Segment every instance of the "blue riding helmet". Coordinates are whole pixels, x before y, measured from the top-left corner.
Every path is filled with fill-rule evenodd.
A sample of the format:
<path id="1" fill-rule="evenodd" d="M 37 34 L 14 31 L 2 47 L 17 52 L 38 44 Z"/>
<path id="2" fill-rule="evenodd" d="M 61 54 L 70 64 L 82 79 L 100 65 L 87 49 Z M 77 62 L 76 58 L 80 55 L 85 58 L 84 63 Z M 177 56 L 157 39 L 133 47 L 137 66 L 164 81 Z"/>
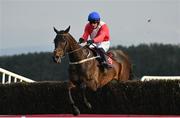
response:
<path id="1" fill-rule="evenodd" d="M 94 21 L 100 21 L 100 17 L 99 13 L 95 12 L 91 12 L 88 16 L 88 20 L 89 22 Z"/>

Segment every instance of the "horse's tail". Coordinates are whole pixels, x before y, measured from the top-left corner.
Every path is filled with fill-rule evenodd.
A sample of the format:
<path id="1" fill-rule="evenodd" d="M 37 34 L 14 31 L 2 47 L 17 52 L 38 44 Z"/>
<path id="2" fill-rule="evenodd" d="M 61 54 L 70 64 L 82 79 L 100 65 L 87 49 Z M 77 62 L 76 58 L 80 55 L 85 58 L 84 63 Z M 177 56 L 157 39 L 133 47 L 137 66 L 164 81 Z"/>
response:
<path id="1" fill-rule="evenodd" d="M 122 50 L 114 50 L 111 52 L 115 55 L 114 56 L 116 59 L 121 65 L 121 71 L 120 69 L 118 80 L 127 80 L 131 79 L 132 71 L 131 65 L 128 55 L 127 57 L 127 53 L 126 55 Z"/>

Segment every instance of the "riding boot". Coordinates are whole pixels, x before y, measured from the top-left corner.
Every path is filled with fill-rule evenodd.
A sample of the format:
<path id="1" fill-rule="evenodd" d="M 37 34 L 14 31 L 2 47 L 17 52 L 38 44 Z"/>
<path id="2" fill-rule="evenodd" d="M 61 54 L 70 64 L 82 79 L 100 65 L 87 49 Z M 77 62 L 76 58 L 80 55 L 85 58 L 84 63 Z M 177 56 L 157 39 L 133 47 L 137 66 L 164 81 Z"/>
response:
<path id="1" fill-rule="evenodd" d="M 101 65 L 106 68 L 112 68 L 112 67 L 109 63 L 108 65 L 108 61 L 105 55 L 106 52 L 105 52 L 103 48 L 98 48 L 98 52 L 101 58 Z"/>

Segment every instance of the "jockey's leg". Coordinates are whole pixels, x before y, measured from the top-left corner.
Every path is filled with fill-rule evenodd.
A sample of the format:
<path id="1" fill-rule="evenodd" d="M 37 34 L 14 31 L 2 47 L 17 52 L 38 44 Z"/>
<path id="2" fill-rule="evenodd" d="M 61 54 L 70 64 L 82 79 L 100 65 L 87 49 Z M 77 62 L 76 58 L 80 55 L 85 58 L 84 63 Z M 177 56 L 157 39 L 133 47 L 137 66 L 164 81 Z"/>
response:
<path id="1" fill-rule="evenodd" d="M 105 53 L 106 53 L 103 48 L 98 48 L 98 52 L 101 58 L 101 63 L 104 67 L 111 68 L 112 66 L 108 64 L 108 57 L 107 59 Z"/>

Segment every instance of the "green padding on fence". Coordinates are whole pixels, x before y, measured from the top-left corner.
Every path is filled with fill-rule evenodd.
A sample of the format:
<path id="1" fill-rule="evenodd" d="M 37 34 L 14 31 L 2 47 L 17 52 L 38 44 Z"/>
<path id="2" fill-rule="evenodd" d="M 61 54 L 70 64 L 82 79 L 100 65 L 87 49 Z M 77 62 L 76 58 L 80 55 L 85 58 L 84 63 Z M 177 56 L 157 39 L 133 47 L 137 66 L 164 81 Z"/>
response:
<path id="1" fill-rule="evenodd" d="M 75 99 L 76 105 L 80 108 L 81 113 L 91 114 L 153 114 L 180 114 L 180 81 L 153 81 L 147 82 L 133 81 L 131 82 L 111 83 L 95 92 L 88 89 L 86 94 L 89 101 L 92 105 L 92 109 L 90 110 L 86 108 L 82 101 L 82 98 L 79 90 L 73 90 L 73 98 Z M 38 83 L 20 83 L 14 84 L 0 85 L 0 114 L 63 114 L 67 114 L 71 113 L 71 105 L 70 107 L 66 86 L 67 88 L 67 82 L 40 82 Z"/>

